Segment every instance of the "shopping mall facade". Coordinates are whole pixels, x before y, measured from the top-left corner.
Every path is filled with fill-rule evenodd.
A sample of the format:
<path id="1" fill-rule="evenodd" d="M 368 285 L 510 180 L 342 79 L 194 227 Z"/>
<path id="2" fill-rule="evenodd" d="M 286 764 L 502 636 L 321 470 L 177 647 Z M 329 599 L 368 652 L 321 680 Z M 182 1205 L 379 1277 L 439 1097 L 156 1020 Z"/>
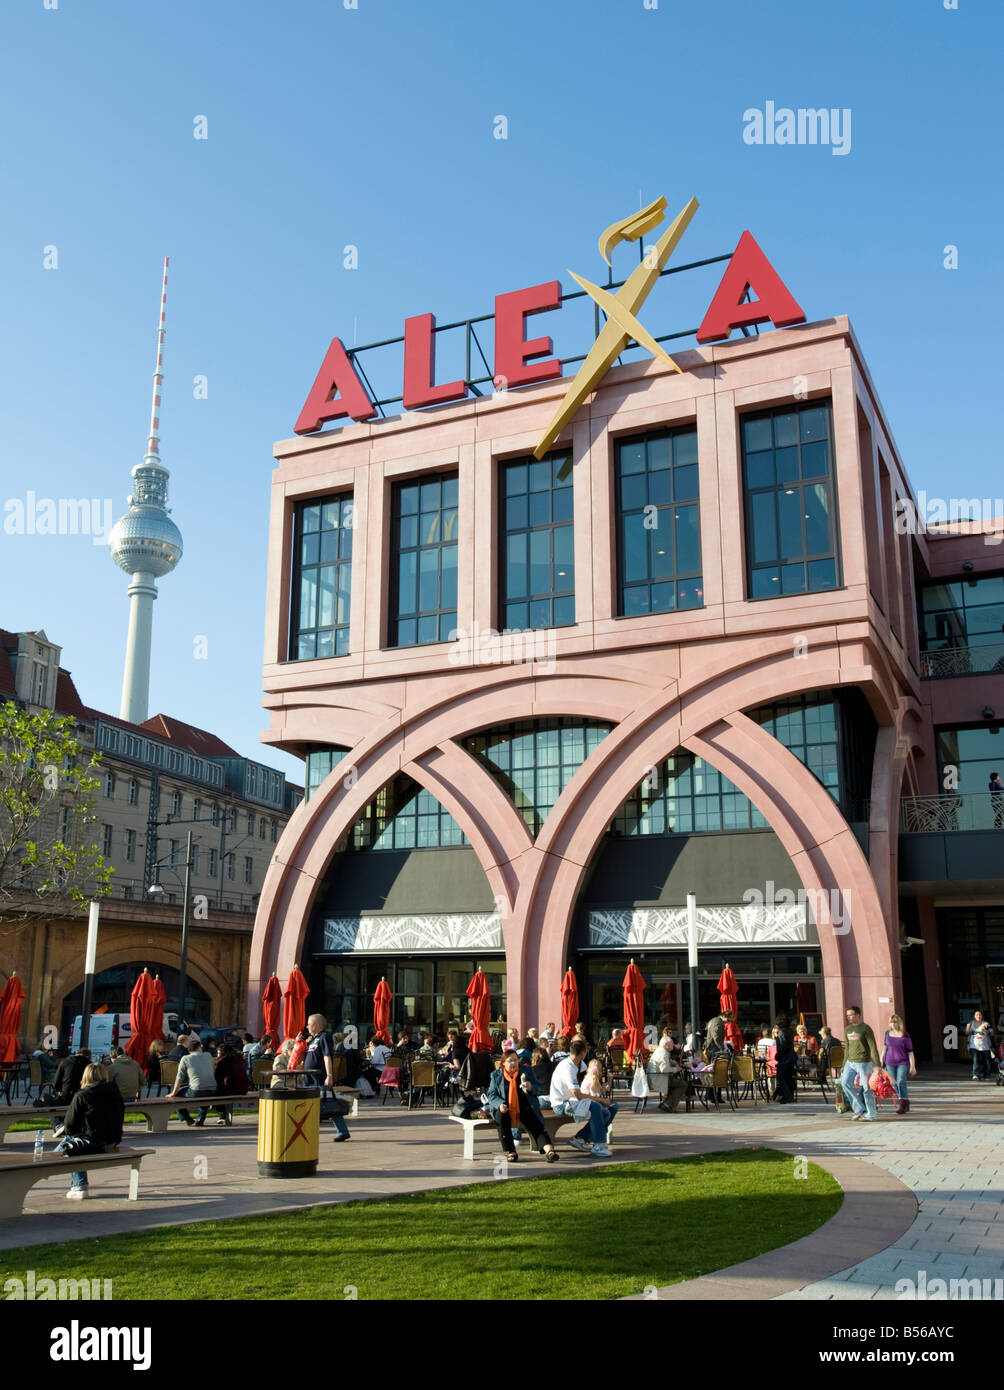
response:
<path id="1" fill-rule="evenodd" d="M 904 1011 L 921 1054 L 942 1046 L 943 1028 L 977 1006 L 1004 1007 L 1004 831 L 988 774 L 1004 767 L 1003 551 L 987 523 L 932 531 L 909 524 L 912 490 L 850 322 L 839 317 L 617 366 L 604 373 L 540 459 L 533 456 L 567 394 L 570 372 L 516 388 L 280 442 L 272 485 L 265 670 L 266 742 L 306 758 L 307 797 L 288 822 L 263 888 L 252 947 L 251 1008 L 270 974 L 301 966 L 328 1018 L 365 1024 L 378 979 L 391 982 L 397 1019 L 441 1026 L 461 1015 L 472 970 L 483 967 L 493 988 L 492 1012 L 524 1028 L 559 1017 L 559 983 L 567 965 L 577 970 L 584 1020 L 597 1035 L 620 1021 L 621 979 L 632 956 L 648 982 L 648 1020 L 689 1018 L 685 895 L 697 894 L 702 1021 L 719 1008 L 714 983 L 727 960 L 739 979 L 740 1023 L 750 1031 L 781 1010 L 822 1013 L 839 1034 L 847 1002 L 859 1003 L 875 1027 Z"/>

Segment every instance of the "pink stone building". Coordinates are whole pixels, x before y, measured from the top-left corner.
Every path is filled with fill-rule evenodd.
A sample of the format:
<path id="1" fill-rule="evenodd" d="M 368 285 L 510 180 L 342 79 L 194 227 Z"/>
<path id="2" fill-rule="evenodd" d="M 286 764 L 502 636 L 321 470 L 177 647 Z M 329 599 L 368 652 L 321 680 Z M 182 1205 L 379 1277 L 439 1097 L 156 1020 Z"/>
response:
<path id="1" fill-rule="evenodd" d="M 779 1010 L 821 1013 L 841 1037 L 845 1004 L 858 1002 L 877 1031 L 904 1010 L 919 1049 L 941 1057 L 943 1028 L 982 1002 L 996 1017 L 1004 970 L 1004 803 L 989 788 L 989 771 L 1004 770 L 1003 553 L 988 525 L 940 535 L 912 526 L 912 490 L 850 322 L 838 318 L 678 354 L 679 374 L 658 360 L 613 368 L 542 464 L 531 456 L 568 384 L 556 381 L 279 443 L 272 485 L 264 687 L 271 723 L 263 739 L 307 760 L 307 797 L 288 822 L 263 889 L 252 946 L 251 1020 L 267 976 L 301 965 L 312 984 L 311 1006 L 364 1029 L 377 980 L 391 981 L 397 1021 L 439 1027 L 462 1015 L 470 973 L 479 965 L 490 975 L 494 1011 L 522 1028 L 560 1018 L 559 986 L 566 965 L 576 968 L 583 1016 L 595 1037 L 621 1021 L 620 982 L 632 957 L 648 982 L 648 1021 L 691 1019 L 686 973 L 685 894 L 696 892 L 699 914 L 701 1023 L 719 1007 L 714 984 L 726 960 L 739 978 L 740 1022 L 750 1037 Z"/>

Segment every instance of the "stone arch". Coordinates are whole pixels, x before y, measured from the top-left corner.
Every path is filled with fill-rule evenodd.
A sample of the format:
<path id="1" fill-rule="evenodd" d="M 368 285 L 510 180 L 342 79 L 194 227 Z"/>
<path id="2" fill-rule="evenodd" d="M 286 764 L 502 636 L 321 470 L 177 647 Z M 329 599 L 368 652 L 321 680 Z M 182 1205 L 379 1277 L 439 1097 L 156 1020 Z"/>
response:
<path id="1" fill-rule="evenodd" d="M 214 1010 L 221 1011 L 229 995 L 230 985 L 223 975 L 189 943 L 187 973 L 208 994 Z M 67 994 L 84 981 L 81 960 L 69 961 L 52 976 L 51 997 L 54 1009 L 61 1011 Z M 147 962 L 135 945 L 125 945 L 102 951 L 99 944 L 95 965 L 95 973 L 142 959 Z M 149 959 L 180 970 L 180 950 L 158 943 L 151 951 Z"/>

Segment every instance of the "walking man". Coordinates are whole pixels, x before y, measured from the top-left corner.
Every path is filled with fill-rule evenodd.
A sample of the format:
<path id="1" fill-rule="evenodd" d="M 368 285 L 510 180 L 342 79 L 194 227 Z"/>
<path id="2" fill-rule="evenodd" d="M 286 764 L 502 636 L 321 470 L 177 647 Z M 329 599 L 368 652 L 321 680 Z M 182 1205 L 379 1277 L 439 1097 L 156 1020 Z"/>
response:
<path id="1" fill-rule="evenodd" d="M 846 1061 L 841 1077 L 841 1084 L 845 1097 L 853 1112 L 852 1119 L 876 1120 L 877 1116 L 875 1096 L 868 1084 L 873 1068 L 879 1066 L 880 1062 L 876 1039 L 870 1027 L 862 1021 L 860 1006 L 853 1005 L 846 1008 Z M 854 1084 L 855 1077 L 860 1079 L 860 1095 Z"/>

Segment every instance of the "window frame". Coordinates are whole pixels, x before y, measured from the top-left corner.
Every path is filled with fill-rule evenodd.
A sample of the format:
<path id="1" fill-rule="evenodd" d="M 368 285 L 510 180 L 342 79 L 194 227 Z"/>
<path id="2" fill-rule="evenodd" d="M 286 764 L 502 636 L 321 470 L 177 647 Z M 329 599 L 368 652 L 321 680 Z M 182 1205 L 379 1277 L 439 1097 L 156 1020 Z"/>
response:
<path id="1" fill-rule="evenodd" d="M 645 617 L 675 615 L 701 611 L 705 606 L 703 539 L 702 533 L 701 464 L 697 422 L 684 420 L 655 429 L 618 435 L 612 441 L 611 467 L 614 529 L 615 573 L 614 614 L 617 619 L 636 619 Z M 696 507 L 699 569 L 693 574 L 681 574 L 676 564 L 676 538 L 674 533 L 674 567 L 671 573 L 657 577 L 651 574 L 650 557 L 646 556 L 647 580 L 630 582 L 632 589 L 649 588 L 649 608 L 643 613 L 626 612 L 626 559 L 623 532 L 623 516 L 638 513 L 639 507 L 624 508 L 622 504 L 621 448 L 640 443 L 646 445 L 646 467 L 639 473 L 626 475 L 650 477 L 652 473 L 667 472 L 673 481 L 671 488 L 672 498 L 668 503 L 644 503 L 641 510 L 650 505 L 669 512 L 678 505 Z M 648 444 L 665 438 L 670 441 L 671 460 L 667 470 L 649 468 L 647 460 Z M 694 498 L 677 499 L 675 482 L 677 469 L 697 468 L 697 492 Z M 697 445 L 697 457 L 692 463 L 676 463 L 674 439 L 692 434 Z M 652 609 L 651 605 L 652 589 L 658 584 L 674 584 L 675 600 L 673 607 Z M 681 584 L 699 585 L 700 603 L 682 606 L 679 601 Z"/>
<path id="2" fill-rule="evenodd" d="M 287 660 L 292 661 L 327 660 L 350 655 L 351 595 L 353 558 L 354 494 L 351 490 L 341 490 L 325 496 L 296 500 L 293 505 L 290 603 Z M 334 572 L 334 616 L 336 621 L 331 624 L 315 624 L 302 631 L 314 634 L 314 655 L 300 655 L 301 628 L 302 576 L 305 567 L 316 571 L 318 590 L 315 600 L 315 616 L 319 617 L 319 591 L 321 570 L 330 567 Z M 337 553 L 334 559 L 322 563 L 321 558 L 304 566 L 303 555 L 304 534 L 322 536 L 334 531 L 339 533 Z M 326 528 L 321 524 L 316 532 L 303 532 L 304 517 L 309 508 L 316 507 L 322 512 L 319 521 L 323 522 L 323 508 L 336 505 L 339 509 L 339 526 Z M 349 616 L 344 622 L 338 622 L 338 597 L 343 571 L 347 571 Z M 331 653 L 318 654 L 316 650 L 321 633 L 332 633 Z M 347 556 L 342 554 L 341 533 L 348 531 L 349 537 Z M 344 633 L 343 649 L 339 651 L 340 633 Z"/>
<path id="3" fill-rule="evenodd" d="M 390 551 L 389 578 L 387 600 L 386 650 L 399 651 L 448 643 L 453 639 L 441 635 L 444 618 L 453 617 L 452 631 L 456 631 L 459 608 L 459 563 L 460 557 L 459 534 L 459 468 L 449 467 L 437 472 L 416 474 L 390 480 L 389 517 L 388 536 Z M 455 551 L 457 594 L 453 608 L 417 609 L 401 618 L 400 607 L 401 554 L 413 552 L 417 556 L 435 549 L 438 555 L 437 570 L 437 597 L 441 602 L 443 594 L 443 553 L 448 548 Z M 440 538 L 434 546 L 423 546 L 419 535 L 414 546 L 404 546 L 401 539 L 401 521 L 404 516 L 422 517 L 421 496 L 415 513 L 402 513 L 399 507 L 405 488 L 428 486 L 437 483 L 440 488 L 440 502 L 438 506 Z M 437 620 L 437 635 L 434 640 L 418 641 L 418 626 L 421 620 L 433 617 Z M 455 539 L 448 541 L 442 538 L 443 512 L 457 511 Z M 416 624 L 416 641 L 400 642 L 400 624 L 412 621 Z M 450 482 L 456 483 L 457 503 L 444 505 L 442 501 L 442 486 Z M 416 559 L 416 600 L 420 599 L 421 577 L 420 559 Z"/>
<path id="4" fill-rule="evenodd" d="M 574 467 L 571 448 L 550 450 L 541 461 L 528 454 L 498 459 L 496 476 L 497 516 L 496 542 L 498 551 L 496 598 L 498 631 L 541 631 L 559 627 L 573 627 L 576 623 L 575 553 L 574 536 Z M 553 581 L 556 577 L 555 534 L 558 530 L 570 532 L 572 542 L 571 557 L 572 582 L 569 588 L 533 592 L 531 582 L 533 562 L 529 555 L 526 561 L 526 592 L 524 596 L 509 597 L 507 587 L 508 561 L 508 537 L 518 535 L 529 536 L 547 533 L 550 539 L 548 563 Z M 532 489 L 528 475 L 525 491 L 510 494 L 506 482 L 508 472 L 519 467 L 531 468 L 549 464 L 553 473 L 546 489 Z M 525 525 L 508 527 L 507 516 L 510 497 L 526 497 L 528 514 Z M 551 520 L 533 525 L 529 515 L 530 498 L 546 494 L 552 499 L 548 509 Z M 567 490 L 573 499 L 570 518 L 554 521 L 553 499 L 555 492 Z M 506 608 L 521 603 L 527 608 L 526 624 L 511 623 Z M 548 603 L 549 620 L 541 625 L 530 620 L 534 603 Z M 572 617 L 558 622 L 554 616 L 555 602 L 571 599 Z M 569 481 L 556 486 L 558 470 L 568 463 Z"/>

